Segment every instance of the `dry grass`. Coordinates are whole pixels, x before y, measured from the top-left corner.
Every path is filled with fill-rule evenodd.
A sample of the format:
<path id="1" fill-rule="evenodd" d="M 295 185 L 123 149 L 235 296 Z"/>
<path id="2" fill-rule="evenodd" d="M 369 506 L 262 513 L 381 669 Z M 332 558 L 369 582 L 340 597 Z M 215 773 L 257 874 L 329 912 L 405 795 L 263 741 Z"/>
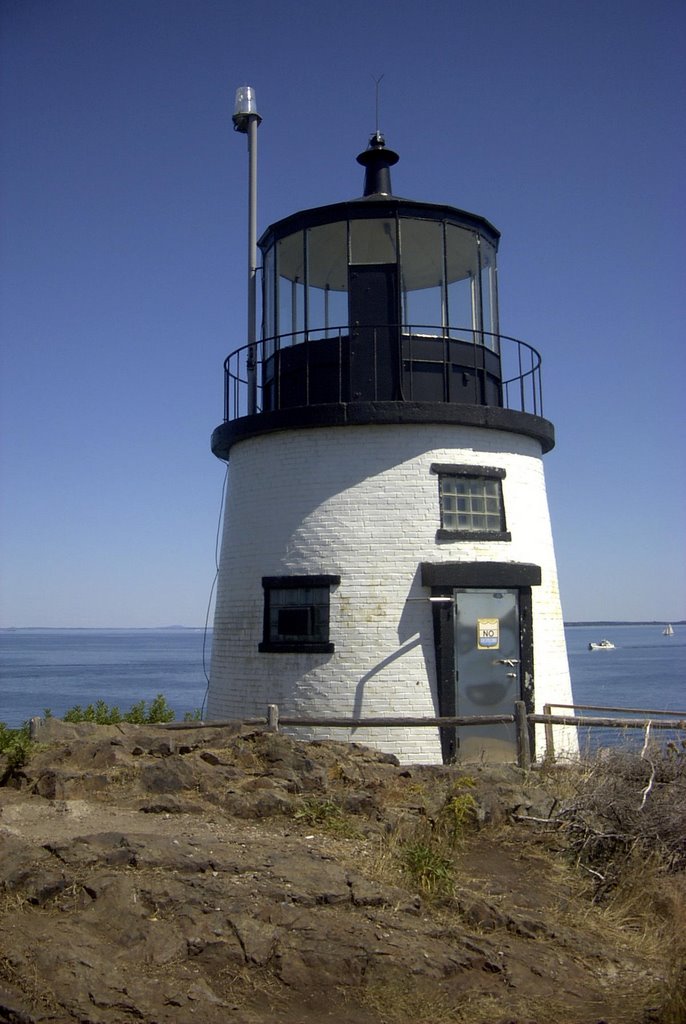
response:
<path id="1" fill-rule="evenodd" d="M 620 930 L 626 943 L 634 948 L 637 954 L 659 965 L 663 975 L 662 984 L 652 987 L 651 1002 L 656 1008 L 654 1020 L 662 1024 L 683 1024 L 686 1020 L 686 936 L 683 931 L 686 918 L 686 879 L 683 874 L 671 875 L 666 872 L 664 862 L 658 854 L 647 858 L 636 856 L 626 864 L 614 890 L 600 911 L 608 928 Z"/>
<path id="2" fill-rule="evenodd" d="M 374 1014 L 379 1024 L 475 1024 L 534 1022 L 541 1024 L 590 1024 L 590 1019 L 595 1024 L 597 1017 L 589 1018 L 590 1003 L 577 1012 L 571 1010 L 567 1002 L 517 994 L 511 989 L 504 1002 L 502 992 L 497 995 L 482 991 L 479 987 L 459 993 L 442 988 L 440 983 L 420 983 L 416 978 L 384 972 L 383 978 L 373 978 L 366 981 L 360 992 L 342 993 L 343 997 L 359 999 Z M 635 1021 L 635 1015 L 628 1006 L 627 1017 L 613 1016 L 613 1024 L 622 1024 L 623 1020 Z M 600 1002 L 598 1012 L 603 1012 Z"/>
<path id="3" fill-rule="evenodd" d="M 516 1022 L 542 1024 L 591 1024 L 591 1020 L 595 1024 L 596 1016 L 589 1020 L 588 1013 L 590 1008 L 588 1004 L 584 1010 L 577 1013 L 571 1010 L 567 1002 L 528 996 L 521 997 L 512 992 L 507 998 L 507 1013 L 504 1017 L 503 997 L 495 997 L 489 994 L 473 991 L 468 993 L 455 1009 L 452 1021 L 456 1024 L 493 1024 L 497 1021 L 503 1024 L 512 1024 Z M 621 1018 L 613 1017 L 613 1024 L 621 1024 Z"/>
<path id="4" fill-rule="evenodd" d="M 49 1013 L 52 1017 L 54 1013 L 59 1012 L 60 1006 L 51 989 L 45 985 L 44 979 L 39 976 L 37 968 L 32 959 L 26 958 L 21 962 L 13 954 L 5 954 L 0 947 L 0 982 L 6 982 L 11 987 L 19 990 L 34 1011 Z M 18 1020 L 26 1018 L 10 1014 L 6 1020 Z"/>
<path id="5" fill-rule="evenodd" d="M 675 745 L 653 746 L 646 744 L 642 752 L 606 751 L 575 766 L 547 768 L 542 773 L 561 800 L 548 828 L 554 830 L 585 880 L 586 901 L 570 903 L 569 913 L 580 925 L 600 936 L 604 934 L 650 963 L 664 976 L 650 994 L 654 1009 L 649 1019 L 660 1024 L 683 1024 L 686 1020 L 686 937 L 682 923 L 686 920 L 686 750 Z"/>
<path id="6" fill-rule="evenodd" d="M 304 799 L 301 806 L 297 809 L 294 815 L 295 820 L 300 822 L 311 828 L 318 828 L 337 838 L 348 839 L 362 839 L 362 833 L 358 825 L 349 814 L 344 811 L 336 800 L 322 797 L 311 796 Z"/>
<path id="7" fill-rule="evenodd" d="M 243 965 L 239 966 L 232 965 L 221 971 L 216 977 L 215 985 L 218 993 L 233 1008 L 245 1007 L 256 1002 L 265 1003 L 275 1011 L 285 1006 L 288 1001 L 288 994 L 284 986 L 268 966 Z"/>
<path id="8" fill-rule="evenodd" d="M 455 1000 L 443 992 L 436 991 L 436 985 L 419 984 L 417 980 L 399 972 L 384 971 L 383 977 L 368 979 L 359 992 L 349 993 L 375 1014 L 379 1024 L 446 1024 L 457 1024 L 461 1020 L 456 1014 Z"/>
<path id="9" fill-rule="evenodd" d="M 454 895 L 459 853 L 476 822 L 476 804 L 471 792 L 473 782 L 460 780 L 448 789 L 433 816 L 409 811 L 400 817 L 394 830 L 377 843 L 371 861 L 370 872 L 377 880 L 395 885 L 402 885 L 432 902 L 450 901 Z"/>

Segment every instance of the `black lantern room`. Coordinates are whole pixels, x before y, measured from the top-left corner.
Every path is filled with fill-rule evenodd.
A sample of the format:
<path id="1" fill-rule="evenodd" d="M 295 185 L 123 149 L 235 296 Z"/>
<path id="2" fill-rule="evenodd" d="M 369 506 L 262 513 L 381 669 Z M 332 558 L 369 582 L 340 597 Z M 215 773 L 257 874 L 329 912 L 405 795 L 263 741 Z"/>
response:
<path id="1" fill-rule="evenodd" d="M 499 233 L 486 219 L 448 206 L 413 201 L 391 195 L 390 169 L 399 159 L 377 131 L 358 160 L 365 168 L 364 195 L 359 199 L 301 211 L 270 226 L 259 241 L 262 257 L 262 340 L 238 350 L 226 362 L 226 422 L 213 433 L 213 452 L 224 459 L 237 437 L 288 426 L 380 421 L 387 422 L 429 421 L 462 422 L 514 428 L 539 438 L 545 451 L 553 446 L 553 426 L 541 418 L 540 358 L 530 346 L 499 334 L 496 262 Z"/>

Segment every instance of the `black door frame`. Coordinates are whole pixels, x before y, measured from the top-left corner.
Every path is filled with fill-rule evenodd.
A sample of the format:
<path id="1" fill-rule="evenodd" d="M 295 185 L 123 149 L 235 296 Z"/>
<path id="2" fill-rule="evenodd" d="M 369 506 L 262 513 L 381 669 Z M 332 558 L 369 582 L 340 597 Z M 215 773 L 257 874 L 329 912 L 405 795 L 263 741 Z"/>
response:
<path id="1" fill-rule="evenodd" d="M 350 334 L 349 401 L 399 400 L 399 287 L 397 262 L 391 263 L 351 264 L 348 269 L 348 293 Z"/>
<path id="2" fill-rule="evenodd" d="M 532 587 L 541 584 L 541 566 L 527 563 L 502 563 L 496 562 L 452 563 L 421 563 L 422 585 L 431 589 L 431 597 L 436 667 L 436 685 L 439 717 L 452 717 L 456 715 L 455 607 L 454 594 L 455 589 L 488 589 L 501 587 L 518 591 L 520 647 L 520 675 L 521 697 L 528 713 L 534 713 L 534 659 L 532 609 Z M 441 727 L 440 734 L 443 763 L 454 762 L 459 755 L 457 727 Z M 530 741 L 533 749 L 533 726 L 530 726 Z"/>

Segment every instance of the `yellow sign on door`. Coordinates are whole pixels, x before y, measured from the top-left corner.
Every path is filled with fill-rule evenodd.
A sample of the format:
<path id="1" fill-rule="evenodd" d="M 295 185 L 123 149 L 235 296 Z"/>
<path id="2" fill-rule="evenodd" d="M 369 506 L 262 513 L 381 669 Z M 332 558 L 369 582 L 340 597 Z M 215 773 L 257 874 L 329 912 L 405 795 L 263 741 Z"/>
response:
<path id="1" fill-rule="evenodd" d="M 483 650 L 483 649 L 496 650 L 500 648 L 500 637 L 499 620 L 496 618 L 481 618 L 477 620 L 477 648 Z"/>

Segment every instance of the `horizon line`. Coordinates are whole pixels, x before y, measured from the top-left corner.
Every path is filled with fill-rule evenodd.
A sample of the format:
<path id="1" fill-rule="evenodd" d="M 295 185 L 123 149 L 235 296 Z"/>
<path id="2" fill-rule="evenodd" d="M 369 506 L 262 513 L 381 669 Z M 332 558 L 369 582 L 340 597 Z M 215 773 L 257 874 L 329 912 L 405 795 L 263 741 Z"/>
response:
<path id="1" fill-rule="evenodd" d="M 173 624 L 169 625 L 145 626 L 108 626 L 104 625 L 94 626 L 46 626 L 42 625 L 20 626 L 0 626 L 0 632 L 73 630 L 78 631 L 177 631 L 191 630 L 200 631 L 213 631 L 213 625 L 194 625 Z M 674 625 L 686 625 L 686 619 L 667 618 L 647 620 L 638 619 L 564 620 L 563 627 L 592 626 L 600 626 L 645 625 L 658 626 L 670 623 Z"/>

